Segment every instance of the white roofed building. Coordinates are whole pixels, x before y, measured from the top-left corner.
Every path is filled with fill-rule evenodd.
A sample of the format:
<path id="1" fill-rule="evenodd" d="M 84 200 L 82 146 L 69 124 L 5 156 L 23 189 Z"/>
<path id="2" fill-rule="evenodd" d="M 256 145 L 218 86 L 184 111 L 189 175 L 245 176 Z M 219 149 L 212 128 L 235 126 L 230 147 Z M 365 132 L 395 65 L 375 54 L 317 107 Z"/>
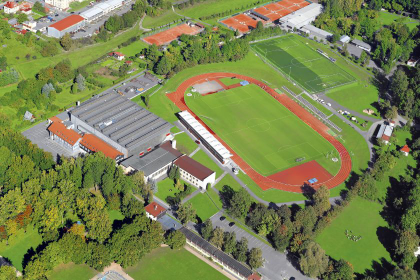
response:
<path id="1" fill-rule="evenodd" d="M 80 14 L 80 15 L 86 19 L 86 21 L 90 22 L 94 21 L 107 14 L 119 8 L 124 4 L 130 1 L 116 0 L 110 0 L 103 2 L 96 5 L 90 9 L 87 10 Z"/>
<path id="2" fill-rule="evenodd" d="M 286 27 L 290 29 L 294 29 L 295 28 L 299 29 L 304 26 L 309 24 L 315 20 L 317 16 L 321 14 L 322 12 L 322 5 L 315 3 L 311 3 L 311 4 L 290 14 L 283 17 L 279 19 L 279 22 L 281 26 Z"/>
<path id="3" fill-rule="evenodd" d="M 304 26 L 300 29 L 303 33 L 304 32 L 309 35 L 315 36 L 320 39 L 326 40 L 330 39 L 333 35 L 333 34 L 321 29 L 309 24 Z"/>
<path id="4" fill-rule="evenodd" d="M 193 135 L 199 139 L 202 143 L 221 163 L 225 164 L 229 162 L 231 157 L 233 156 L 228 149 L 221 144 L 219 140 L 218 140 L 201 124 L 187 111 L 183 111 L 178 114 L 181 122 Z"/>
<path id="5" fill-rule="evenodd" d="M 93 7 L 93 8 L 86 10 L 79 15 L 86 19 L 86 21 L 90 23 L 91 22 L 97 19 L 98 19 L 104 15 L 104 11 L 103 10 L 96 7 Z"/>

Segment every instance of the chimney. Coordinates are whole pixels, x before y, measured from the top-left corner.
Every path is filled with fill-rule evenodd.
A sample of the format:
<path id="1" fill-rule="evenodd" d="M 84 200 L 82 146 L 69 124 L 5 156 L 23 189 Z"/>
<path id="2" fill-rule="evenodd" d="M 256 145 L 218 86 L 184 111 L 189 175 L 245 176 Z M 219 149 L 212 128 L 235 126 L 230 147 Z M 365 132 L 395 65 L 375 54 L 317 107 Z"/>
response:
<path id="1" fill-rule="evenodd" d="M 157 206 L 158 208 L 157 203 L 154 207 L 155 210 L 157 210 Z"/>
<path id="2" fill-rule="evenodd" d="M 176 140 L 172 140 L 172 148 L 175 149 L 176 149 Z"/>

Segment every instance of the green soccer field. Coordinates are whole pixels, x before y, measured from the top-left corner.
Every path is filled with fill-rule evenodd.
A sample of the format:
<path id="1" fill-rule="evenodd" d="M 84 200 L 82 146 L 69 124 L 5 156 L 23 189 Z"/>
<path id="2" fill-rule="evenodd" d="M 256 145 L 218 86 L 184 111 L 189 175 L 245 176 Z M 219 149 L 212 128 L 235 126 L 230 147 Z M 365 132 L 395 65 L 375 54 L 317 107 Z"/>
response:
<path id="1" fill-rule="evenodd" d="M 259 42 L 251 45 L 254 50 L 269 61 L 276 67 L 283 72 L 285 76 L 289 77 L 309 92 L 314 93 L 324 91 L 341 85 L 350 83 L 355 81 L 355 78 L 353 77 L 331 61 L 302 42 L 297 40 L 292 36 L 285 36 L 278 38 Z"/>
<path id="2" fill-rule="evenodd" d="M 253 84 L 242 87 L 236 88 L 205 96 L 197 94 L 185 98 L 188 106 L 239 155 L 252 167 L 262 175 L 267 176 L 311 160 L 316 160 L 334 176 L 338 171 L 341 163 L 334 163 L 331 158 L 327 159 L 326 154 L 331 153 L 337 157 L 338 153 L 331 144 L 258 86 Z M 296 162 L 296 158 L 304 158 L 304 161 Z"/>

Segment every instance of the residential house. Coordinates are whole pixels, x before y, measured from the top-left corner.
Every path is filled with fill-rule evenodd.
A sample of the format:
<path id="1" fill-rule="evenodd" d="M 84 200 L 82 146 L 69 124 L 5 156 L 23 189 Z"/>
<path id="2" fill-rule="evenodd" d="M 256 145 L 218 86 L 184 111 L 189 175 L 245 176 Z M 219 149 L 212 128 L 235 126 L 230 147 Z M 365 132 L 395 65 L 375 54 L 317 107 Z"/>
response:
<path id="1" fill-rule="evenodd" d="M 148 218 L 155 221 L 161 217 L 166 214 L 166 209 L 162 206 L 156 202 L 154 201 L 145 207 L 146 215 Z"/>
<path id="2" fill-rule="evenodd" d="M 405 156 L 408 156 L 410 151 L 410 149 L 407 144 L 403 146 L 400 150 Z"/>

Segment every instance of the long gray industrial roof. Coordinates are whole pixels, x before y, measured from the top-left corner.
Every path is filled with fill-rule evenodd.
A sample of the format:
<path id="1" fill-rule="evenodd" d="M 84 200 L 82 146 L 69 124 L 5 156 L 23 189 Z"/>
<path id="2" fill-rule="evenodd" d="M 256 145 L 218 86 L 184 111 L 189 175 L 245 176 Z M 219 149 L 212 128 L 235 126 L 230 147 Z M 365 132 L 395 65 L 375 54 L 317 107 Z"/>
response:
<path id="1" fill-rule="evenodd" d="M 83 103 L 70 111 L 71 115 L 76 117 L 105 135 L 122 146 L 128 149 L 133 149 L 162 133 L 172 127 L 172 125 L 135 103 L 117 93 L 110 91 L 94 97 Z"/>

